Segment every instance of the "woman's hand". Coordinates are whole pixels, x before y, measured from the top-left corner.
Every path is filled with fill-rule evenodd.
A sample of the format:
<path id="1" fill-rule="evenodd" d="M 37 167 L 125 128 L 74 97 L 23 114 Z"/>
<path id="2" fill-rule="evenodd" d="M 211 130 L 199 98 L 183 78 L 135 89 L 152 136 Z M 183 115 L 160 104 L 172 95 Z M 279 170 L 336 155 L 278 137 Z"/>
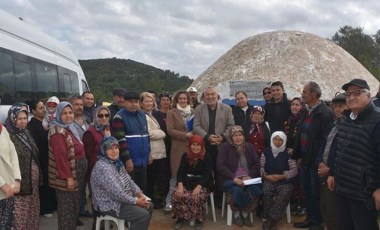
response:
<path id="1" fill-rule="evenodd" d="M 241 187 L 244 187 L 245 186 L 243 180 L 242 180 L 239 178 L 235 177 L 233 181 L 236 182 L 234 183 Z"/>
<path id="2" fill-rule="evenodd" d="M 287 152 L 290 157 L 293 153 L 293 148 L 288 148 L 287 151 Z"/>
<path id="3" fill-rule="evenodd" d="M 197 197 L 199 194 L 202 188 L 202 186 L 201 185 L 197 185 L 192 192 L 192 196 L 195 197 Z"/>
<path id="4" fill-rule="evenodd" d="M 73 191 L 75 188 L 75 184 L 76 184 L 73 178 L 71 177 L 69 178 L 67 178 L 67 189 L 71 191 Z"/>
<path id="5" fill-rule="evenodd" d="M 126 170 L 128 173 L 132 173 L 134 169 L 134 165 L 133 164 L 132 159 L 130 159 L 126 161 L 125 164 Z"/>
<path id="6" fill-rule="evenodd" d="M 182 197 L 184 194 L 184 188 L 182 183 L 180 183 L 182 182 L 178 183 L 177 188 L 176 186 L 175 194 L 178 196 Z"/>
<path id="7" fill-rule="evenodd" d="M 1 190 L 5 193 L 7 198 L 13 197 L 14 195 L 14 191 L 12 187 L 8 184 L 4 184 L 1 188 Z"/>
<path id="8" fill-rule="evenodd" d="M 243 181 L 252 179 L 252 178 L 248 176 L 244 176 L 242 179 Z"/>
<path id="9" fill-rule="evenodd" d="M 15 184 L 13 188 L 13 193 L 16 194 L 20 192 L 20 182 L 19 181 L 15 181 Z"/>
<path id="10" fill-rule="evenodd" d="M 149 201 L 146 200 L 145 196 L 142 196 L 138 198 L 136 202 L 136 205 L 142 208 L 147 209 L 149 208 Z"/>

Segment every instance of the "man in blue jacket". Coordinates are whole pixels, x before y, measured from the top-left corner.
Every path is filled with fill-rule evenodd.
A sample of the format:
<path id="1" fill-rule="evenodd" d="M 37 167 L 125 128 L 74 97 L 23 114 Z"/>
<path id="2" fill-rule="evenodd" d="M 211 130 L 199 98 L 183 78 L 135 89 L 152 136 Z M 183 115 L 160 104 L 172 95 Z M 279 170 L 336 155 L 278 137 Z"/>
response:
<path id="1" fill-rule="evenodd" d="M 149 137 L 146 116 L 144 112 L 139 109 L 139 95 L 135 92 L 126 92 L 124 96 L 124 108 L 117 112 L 113 119 L 111 126 L 113 136 L 118 140 L 120 147 L 120 157 L 125 166 L 127 171 L 139 187 L 144 191 L 146 191 L 147 185 L 147 165 L 152 163 L 151 152 L 149 141 Z"/>

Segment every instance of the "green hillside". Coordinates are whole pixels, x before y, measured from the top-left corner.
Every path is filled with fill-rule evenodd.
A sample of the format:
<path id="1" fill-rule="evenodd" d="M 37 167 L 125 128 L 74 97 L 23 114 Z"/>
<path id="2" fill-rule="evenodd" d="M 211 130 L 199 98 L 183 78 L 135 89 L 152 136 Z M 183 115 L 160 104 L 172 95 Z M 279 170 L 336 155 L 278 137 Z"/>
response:
<path id="1" fill-rule="evenodd" d="M 168 92 L 172 93 L 179 89 L 186 89 L 194 81 L 187 76 L 180 76 L 179 74 L 169 70 L 163 70 L 141 63 L 128 59 L 108 58 L 110 59 L 101 59 L 79 60 L 80 65 L 81 65 L 88 82 L 89 86 L 94 93 L 97 101 L 112 101 L 112 89 L 119 87 L 123 87 L 130 91 L 135 91 L 140 92 L 149 90 L 153 90 L 158 93 L 164 92 Z"/>

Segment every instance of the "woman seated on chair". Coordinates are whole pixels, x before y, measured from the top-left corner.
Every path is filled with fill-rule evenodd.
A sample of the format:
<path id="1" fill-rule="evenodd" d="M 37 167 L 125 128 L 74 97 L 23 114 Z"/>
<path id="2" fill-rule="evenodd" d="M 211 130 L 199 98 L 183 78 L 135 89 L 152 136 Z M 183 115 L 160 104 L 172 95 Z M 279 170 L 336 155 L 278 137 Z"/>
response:
<path id="1" fill-rule="evenodd" d="M 253 226 L 249 216 L 249 213 L 253 212 L 257 206 L 259 197 L 261 190 L 259 185 L 245 185 L 243 181 L 254 178 L 259 177 L 259 172 L 260 166 L 259 159 L 252 144 L 245 142 L 244 133 L 242 127 L 236 125 L 231 127 L 229 140 L 220 146 L 217 161 L 218 178 L 221 185 L 223 185 L 223 191 L 228 191 L 227 202 L 233 211 L 234 223 L 239 226 Z"/>
<path id="2" fill-rule="evenodd" d="M 172 197 L 172 206 L 173 216 L 177 218 L 174 229 L 180 229 L 185 220 L 190 221 L 195 220 L 195 229 L 202 229 L 202 224 L 205 218 L 205 205 L 208 199 L 210 193 L 209 189 L 212 182 L 212 161 L 210 155 L 206 153 L 203 138 L 197 135 L 195 135 L 190 138 L 187 153 L 183 154 L 177 173 L 177 185 Z"/>
<path id="3" fill-rule="evenodd" d="M 125 169 L 123 164 L 119 159 L 119 145 L 117 140 L 111 136 L 106 136 L 101 142 L 98 154 L 98 159 L 93 169 L 91 177 L 92 195 L 93 206 L 96 211 L 103 215 L 109 215 L 130 222 L 130 230 L 137 229 L 148 229 L 153 209 L 153 205 L 149 202 L 144 194 L 131 178 Z"/>
<path id="4" fill-rule="evenodd" d="M 280 131 L 272 133 L 271 140 L 271 147 L 265 149 L 260 159 L 261 168 L 260 169 L 260 173 L 263 179 L 263 191 L 264 209 L 263 230 L 276 230 L 278 221 L 284 214 L 291 197 L 293 188 L 292 178 L 297 175 L 298 171 L 297 170 L 296 162 L 290 158 L 286 149 L 286 144 L 287 138 L 284 132 Z"/>

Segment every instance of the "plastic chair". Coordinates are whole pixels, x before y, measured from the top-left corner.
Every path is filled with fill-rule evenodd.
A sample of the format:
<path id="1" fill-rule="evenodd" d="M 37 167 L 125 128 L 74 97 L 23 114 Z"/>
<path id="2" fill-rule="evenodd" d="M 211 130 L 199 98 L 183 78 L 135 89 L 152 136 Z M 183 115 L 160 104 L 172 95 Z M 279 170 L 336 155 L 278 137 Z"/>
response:
<path id="1" fill-rule="evenodd" d="M 230 226 L 232 225 L 232 210 L 229 204 L 227 204 L 227 225 Z M 224 210 L 226 202 L 226 194 L 224 191 L 222 201 L 222 212 L 221 214 L 223 218 L 224 215 Z M 250 219 L 253 224 L 253 214 L 251 211 L 250 215 Z"/>
<path id="2" fill-rule="evenodd" d="M 125 220 L 116 218 L 108 215 L 103 215 L 105 216 L 98 216 L 96 219 L 96 230 L 100 230 L 101 221 L 104 220 L 105 226 L 105 230 L 110 230 L 110 221 L 111 221 L 115 222 L 118 227 L 118 230 L 123 230 L 125 229 L 124 224 L 125 224 Z M 130 224 L 128 221 L 128 226 L 130 226 Z"/>

